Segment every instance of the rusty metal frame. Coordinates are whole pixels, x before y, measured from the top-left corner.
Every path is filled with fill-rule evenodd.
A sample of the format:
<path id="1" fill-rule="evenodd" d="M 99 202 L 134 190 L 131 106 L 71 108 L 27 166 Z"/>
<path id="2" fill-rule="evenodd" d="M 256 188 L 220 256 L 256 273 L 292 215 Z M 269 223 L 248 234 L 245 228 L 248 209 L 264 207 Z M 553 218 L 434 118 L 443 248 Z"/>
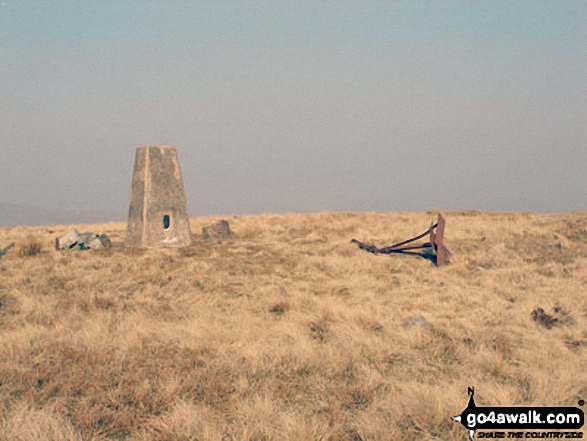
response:
<path id="1" fill-rule="evenodd" d="M 361 249 L 374 254 L 391 254 L 396 253 L 418 255 L 433 261 L 438 267 L 447 264 L 450 259 L 451 253 L 444 244 L 444 234 L 446 222 L 442 215 L 439 214 L 436 223 L 432 223 L 428 230 L 417 236 L 384 248 L 378 248 L 373 245 L 368 245 L 355 239 L 351 239 L 351 243 L 356 243 Z M 422 242 L 412 243 L 428 235 L 430 239 L 426 242 Z M 424 250 L 422 253 L 414 252 L 417 250 Z"/>

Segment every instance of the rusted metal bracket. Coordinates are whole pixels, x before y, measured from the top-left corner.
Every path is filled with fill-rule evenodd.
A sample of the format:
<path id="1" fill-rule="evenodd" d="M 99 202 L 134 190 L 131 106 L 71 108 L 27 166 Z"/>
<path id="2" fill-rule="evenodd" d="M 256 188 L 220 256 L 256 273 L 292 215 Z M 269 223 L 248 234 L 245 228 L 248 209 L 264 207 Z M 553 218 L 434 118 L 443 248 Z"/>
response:
<path id="1" fill-rule="evenodd" d="M 384 248 L 378 248 L 373 245 L 367 245 L 355 239 L 351 239 L 351 243 L 356 243 L 361 249 L 374 254 L 391 254 L 396 253 L 418 255 L 432 261 L 438 266 L 442 266 L 449 262 L 451 253 L 446 247 L 443 242 L 445 226 L 445 219 L 439 214 L 436 223 L 432 223 L 429 229 L 420 235 Z M 429 242 L 412 243 L 428 235 L 429 235 Z M 421 252 L 416 252 L 416 250 L 424 250 Z"/>

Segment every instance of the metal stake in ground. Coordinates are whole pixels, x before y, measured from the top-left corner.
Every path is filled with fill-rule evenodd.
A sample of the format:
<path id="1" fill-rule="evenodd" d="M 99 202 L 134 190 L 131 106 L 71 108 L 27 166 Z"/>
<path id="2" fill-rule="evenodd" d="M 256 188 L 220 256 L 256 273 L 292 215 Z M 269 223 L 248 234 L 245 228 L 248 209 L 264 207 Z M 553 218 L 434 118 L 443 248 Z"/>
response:
<path id="1" fill-rule="evenodd" d="M 351 243 L 356 243 L 361 249 L 374 254 L 394 254 L 392 253 L 417 255 L 433 261 L 437 266 L 441 266 L 449 262 L 451 253 L 446 247 L 443 242 L 445 223 L 443 216 L 439 214 L 436 224 L 431 224 L 429 229 L 423 233 L 417 236 L 384 248 L 378 248 L 373 245 L 367 245 L 355 239 L 351 239 Z M 428 242 L 412 243 L 428 235 L 430 237 Z M 421 252 L 416 252 L 416 250 L 424 250 Z"/>

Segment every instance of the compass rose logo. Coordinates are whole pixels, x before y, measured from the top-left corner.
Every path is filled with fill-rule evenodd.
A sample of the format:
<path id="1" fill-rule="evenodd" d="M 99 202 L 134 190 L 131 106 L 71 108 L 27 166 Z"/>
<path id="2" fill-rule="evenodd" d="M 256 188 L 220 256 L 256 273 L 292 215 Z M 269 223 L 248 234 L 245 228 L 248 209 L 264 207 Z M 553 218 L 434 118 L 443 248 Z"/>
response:
<path id="1" fill-rule="evenodd" d="M 474 388 L 468 387 L 469 402 L 466 408 L 462 411 L 460 415 L 457 415 L 450 418 L 454 421 L 462 423 L 468 431 L 470 441 L 473 441 L 475 436 L 475 430 L 469 429 L 466 424 L 467 419 L 467 415 L 475 413 L 476 405 L 474 399 Z"/>

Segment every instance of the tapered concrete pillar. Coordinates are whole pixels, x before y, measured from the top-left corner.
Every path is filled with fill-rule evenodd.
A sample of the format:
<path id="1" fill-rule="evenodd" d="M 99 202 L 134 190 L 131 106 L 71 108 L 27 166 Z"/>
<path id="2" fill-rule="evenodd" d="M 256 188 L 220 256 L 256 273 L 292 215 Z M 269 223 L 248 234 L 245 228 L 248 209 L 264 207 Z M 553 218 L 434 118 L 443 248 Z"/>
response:
<path id="1" fill-rule="evenodd" d="M 160 247 L 180 247 L 190 245 L 191 239 L 188 215 L 177 153 L 175 146 L 147 146 L 137 148 L 133 176 L 125 247 L 134 247 L 151 248 Z"/>

